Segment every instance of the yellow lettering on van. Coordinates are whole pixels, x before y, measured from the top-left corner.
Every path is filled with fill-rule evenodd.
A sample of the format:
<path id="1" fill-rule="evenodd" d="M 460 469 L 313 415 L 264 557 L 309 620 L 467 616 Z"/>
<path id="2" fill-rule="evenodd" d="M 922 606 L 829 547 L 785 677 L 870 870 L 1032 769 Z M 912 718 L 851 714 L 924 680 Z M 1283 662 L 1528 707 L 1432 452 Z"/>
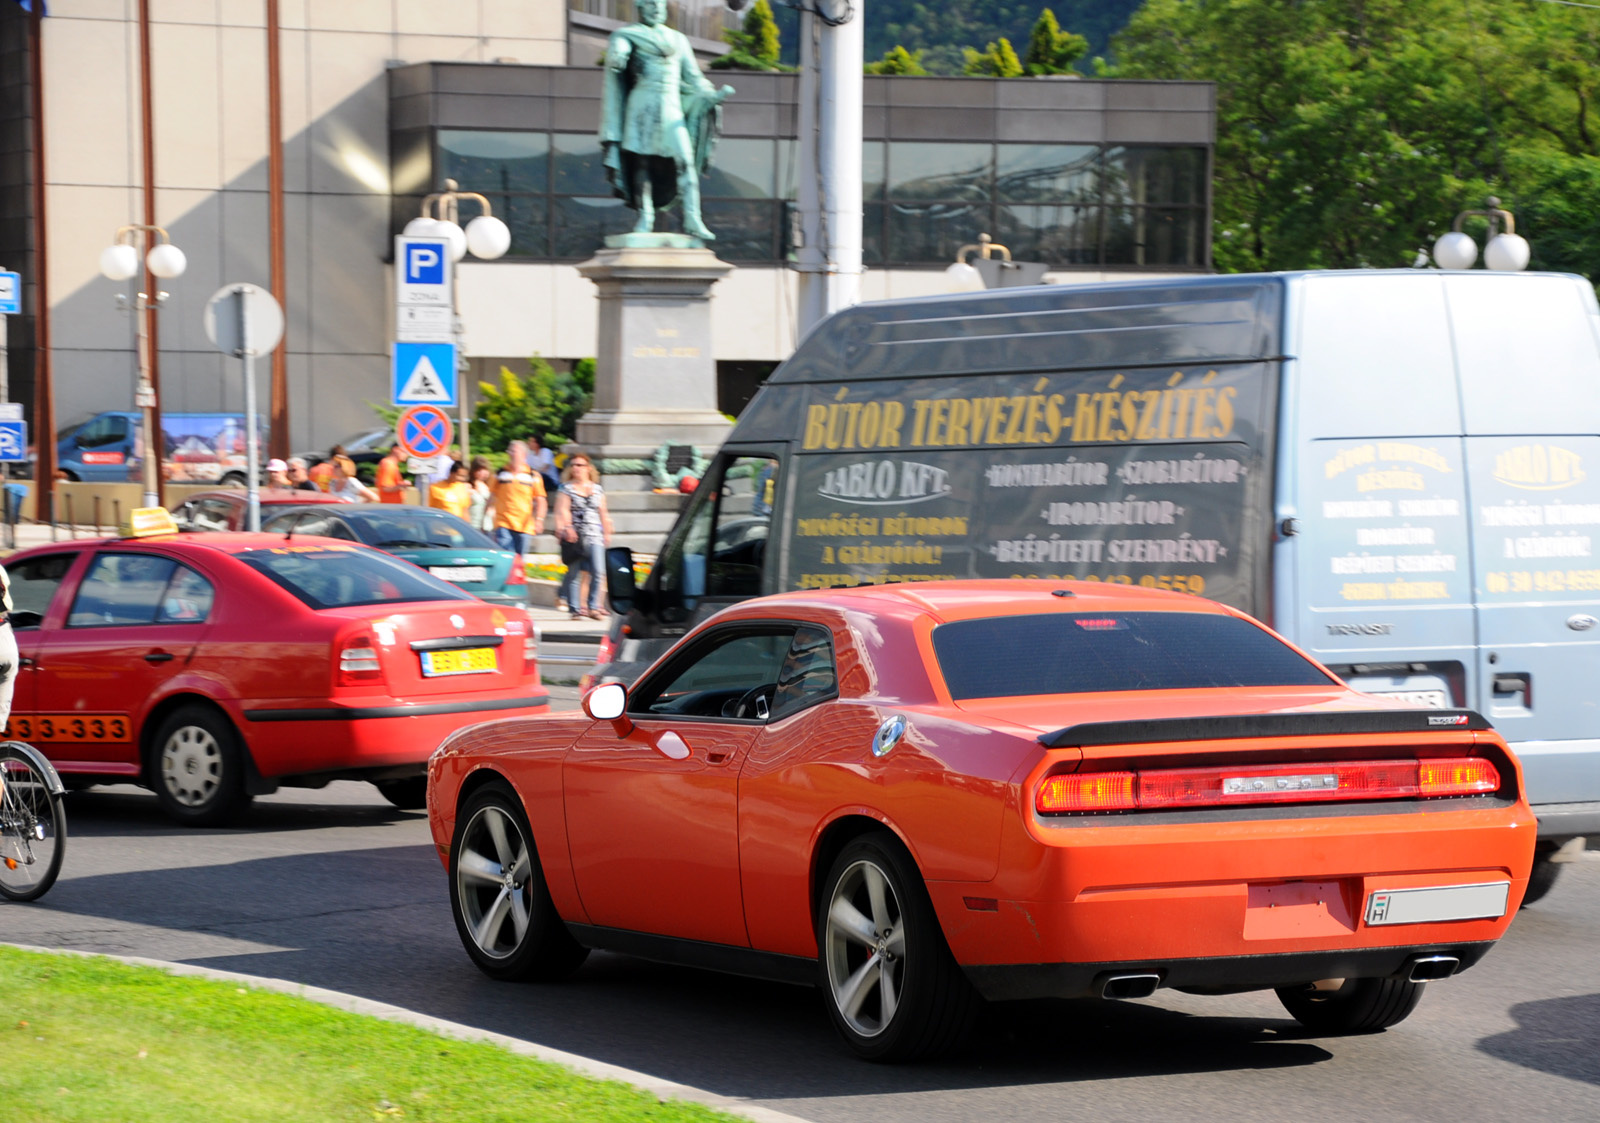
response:
<path id="1" fill-rule="evenodd" d="M 1050 395 L 1046 402 L 1045 413 L 1046 434 L 1045 439 L 1046 443 L 1056 443 L 1065 425 L 1065 419 L 1062 412 L 1062 406 L 1065 402 L 1065 395 L 1058 393 Z"/>
<path id="2" fill-rule="evenodd" d="M 1139 397 L 1142 406 L 1133 439 L 1140 441 L 1147 441 L 1156 439 L 1156 422 L 1157 412 L 1162 396 L 1160 391 L 1145 391 L 1137 394 L 1130 394 L 1128 398 Z"/>
<path id="3" fill-rule="evenodd" d="M 1176 398 L 1176 404 L 1172 436 L 1176 439 L 1182 439 L 1189 435 L 1189 412 L 1196 390 L 1180 388 L 1174 391 Z"/>
<path id="4" fill-rule="evenodd" d="M 853 449 L 857 447 L 857 424 L 863 403 L 853 402 L 843 406 L 846 416 L 845 432 L 843 441 L 845 449 Z"/>
<path id="5" fill-rule="evenodd" d="M 1039 431 L 1039 426 L 1043 420 L 1043 412 L 1044 396 L 1039 394 L 1029 395 L 1027 401 L 1024 439 L 1025 443 L 1038 443 L 1041 438 Z"/>
<path id="6" fill-rule="evenodd" d="M 1235 419 L 1233 403 L 1238 393 L 1238 388 L 1230 386 L 1219 389 L 1217 397 L 1216 412 L 1218 423 L 1212 435 L 1219 438 L 1227 437 L 1233 430 Z"/>
<path id="7" fill-rule="evenodd" d="M 1007 445 L 1020 443 L 1022 436 L 1022 425 L 1024 420 L 1026 407 L 1024 396 L 1014 396 L 1009 399 L 1009 414 L 1004 441 Z"/>
<path id="8" fill-rule="evenodd" d="M 973 401 L 965 398 L 951 399 L 946 432 L 946 443 L 950 445 L 964 445 L 969 443 L 968 427 L 973 411 Z"/>
<path id="9" fill-rule="evenodd" d="M 902 403 L 891 400 L 884 403 L 878 448 L 897 448 L 901 446 L 900 430 L 905 418 L 905 409 Z"/>
<path id="10" fill-rule="evenodd" d="M 946 399 L 936 399 L 931 404 L 927 426 L 926 443 L 927 447 L 942 447 L 945 443 L 943 431 L 948 409 L 950 402 Z"/>
<path id="11" fill-rule="evenodd" d="M 808 407 L 807 417 L 803 447 L 808 450 L 819 448 L 823 445 L 828 407 L 824 405 L 813 405 Z"/>
<path id="12" fill-rule="evenodd" d="M 989 421 L 985 430 L 984 443 L 993 445 L 1002 443 L 1002 427 L 1005 421 L 1005 410 L 1006 398 L 999 396 L 988 398 L 990 405 Z"/>
<path id="13" fill-rule="evenodd" d="M 920 447 L 923 443 L 924 435 L 926 430 L 927 418 L 930 402 L 924 399 L 918 399 L 913 402 L 914 415 L 911 442 L 912 447 Z"/>
<path id="14" fill-rule="evenodd" d="M 1192 431 L 1197 438 L 1211 435 L 1210 426 L 1214 413 L 1216 394 L 1216 388 L 1207 386 L 1197 391 Z"/>
<path id="15" fill-rule="evenodd" d="M 1116 438 L 1121 441 L 1132 440 L 1136 431 L 1137 425 L 1138 406 L 1141 396 L 1139 392 L 1130 390 L 1122 394 L 1120 413 L 1122 423 Z"/>
<path id="16" fill-rule="evenodd" d="M 1073 440 L 1080 443 L 1092 440 L 1095 426 L 1095 414 L 1094 401 L 1090 394 L 1080 392 L 1077 397 L 1073 426 Z"/>
<path id="17" fill-rule="evenodd" d="M 1099 422 L 1096 432 L 1095 439 L 1102 441 L 1112 441 L 1111 425 L 1116 413 L 1121 396 L 1119 392 L 1112 391 L 1102 394 L 1096 394 L 1095 398 L 1099 407 Z"/>
<path id="18" fill-rule="evenodd" d="M 878 438 L 883 409 L 879 402 L 873 401 L 864 404 L 859 418 L 858 437 L 860 445 L 863 449 L 871 449 Z"/>

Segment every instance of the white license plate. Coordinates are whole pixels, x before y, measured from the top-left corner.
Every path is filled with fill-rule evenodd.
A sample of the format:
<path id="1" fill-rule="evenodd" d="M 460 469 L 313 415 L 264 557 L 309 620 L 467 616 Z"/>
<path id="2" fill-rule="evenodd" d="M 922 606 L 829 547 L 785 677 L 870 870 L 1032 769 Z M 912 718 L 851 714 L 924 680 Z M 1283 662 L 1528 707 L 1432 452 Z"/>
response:
<path id="1" fill-rule="evenodd" d="M 1371 691 L 1367 692 L 1376 696 L 1400 700 L 1421 707 L 1444 709 L 1452 708 L 1452 703 L 1445 690 L 1416 690 L 1414 691 Z"/>
<path id="2" fill-rule="evenodd" d="M 429 571 L 432 575 L 446 581 L 459 582 L 480 583 L 487 580 L 488 572 L 486 567 L 480 566 L 430 566 Z"/>
<path id="3" fill-rule="evenodd" d="M 1456 920 L 1498 918 L 1505 914 L 1509 896 L 1509 881 L 1466 885 L 1375 891 L 1368 897 L 1365 922 L 1370 926 L 1443 922 Z"/>

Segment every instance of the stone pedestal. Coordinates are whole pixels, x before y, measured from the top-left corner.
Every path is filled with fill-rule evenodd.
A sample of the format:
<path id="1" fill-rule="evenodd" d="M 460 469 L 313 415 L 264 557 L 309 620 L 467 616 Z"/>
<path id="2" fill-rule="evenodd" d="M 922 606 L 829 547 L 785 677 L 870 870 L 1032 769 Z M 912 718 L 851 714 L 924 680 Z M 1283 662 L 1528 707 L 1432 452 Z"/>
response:
<path id="1" fill-rule="evenodd" d="M 717 386 L 709 307 L 710 288 L 734 269 L 685 235 L 653 234 L 608 237 L 607 247 L 577 269 L 597 285 L 600 303 L 594 405 L 576 424 L 577 443 L 598 458 L 648 458 L 664 442 L 694 445 L 708 454 L 723 442 L 732 426 L 717 409 Z"/>

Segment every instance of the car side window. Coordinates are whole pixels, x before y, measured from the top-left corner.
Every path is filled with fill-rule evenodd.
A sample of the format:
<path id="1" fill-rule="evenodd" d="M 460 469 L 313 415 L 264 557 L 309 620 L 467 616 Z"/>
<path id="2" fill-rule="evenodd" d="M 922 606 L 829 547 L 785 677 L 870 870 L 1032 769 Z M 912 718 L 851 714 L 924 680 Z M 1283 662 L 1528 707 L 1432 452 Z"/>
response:
<path id="1" fill-rule="evenodd" d="M 6 566 L 13 608 L 12 621 L 14 628 L 38 627 L 41 622 L 67 573 L 78 556 L 75 552 L 38 557 Z"/>
<path id="2" fill-rule="evenodd" d="M 209 581 L 193 570 L 178 564 L 170 578 L 157 615 L 156 623 L 202 623 L 207 619 L 215 598 L 214 588 Z"/>
<path id="3" fill-rule="evenodd" d="M 818 626 L 804 625 L 798 629 L 776 678 L 776 687 L 771 705 L 771 715 L 774 720 L 787 716 L 817 702 L 837 695 L 837 673 L 831 638 L 827 630 Z"/>
<path id="4" fill-rule="evenodd" d="M 755 632 L 733 632 L 696 650 L 685 664 L 667 668 L 659 680 L 646 684 L 630 698 L 629 711 L 646 716 L 691 716 L 765 719 L 770 712 L 772 696 L 794 635 L 793 626 Z"/>
<path id="5" fill-rule="evenodd" d="M 67 627 L 87 627 L 148 624 L 155 622 L 170 580 L 178 565 L 170 559 L 148 554 L 103 553 L 96 557 L 78 590 L 67 623 Z"/>
<path id="6" fill-rule="evenodd" d="M 225 500 L 208 499 L 200 501 L 194 505 L 190 519 L 192 529 L 202 531 L 228 531 L 232 505 Z"/>

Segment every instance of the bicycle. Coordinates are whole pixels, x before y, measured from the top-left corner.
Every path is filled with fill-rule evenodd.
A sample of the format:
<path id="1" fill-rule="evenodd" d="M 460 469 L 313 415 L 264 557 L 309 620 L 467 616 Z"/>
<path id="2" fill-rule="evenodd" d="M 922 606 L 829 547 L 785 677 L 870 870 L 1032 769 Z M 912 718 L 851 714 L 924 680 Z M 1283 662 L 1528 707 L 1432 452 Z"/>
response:
<path id="1" fill-rule="evenodd" d="M 0 743 L 0 895 L 15 901 L 32 901 L 47 891 L 54 883 L 60 871 L 66 844 L 67 831 L 63 805 L 64 787 L 57 771 L 40 752 L 28 744 L 13 741 Z"/>

